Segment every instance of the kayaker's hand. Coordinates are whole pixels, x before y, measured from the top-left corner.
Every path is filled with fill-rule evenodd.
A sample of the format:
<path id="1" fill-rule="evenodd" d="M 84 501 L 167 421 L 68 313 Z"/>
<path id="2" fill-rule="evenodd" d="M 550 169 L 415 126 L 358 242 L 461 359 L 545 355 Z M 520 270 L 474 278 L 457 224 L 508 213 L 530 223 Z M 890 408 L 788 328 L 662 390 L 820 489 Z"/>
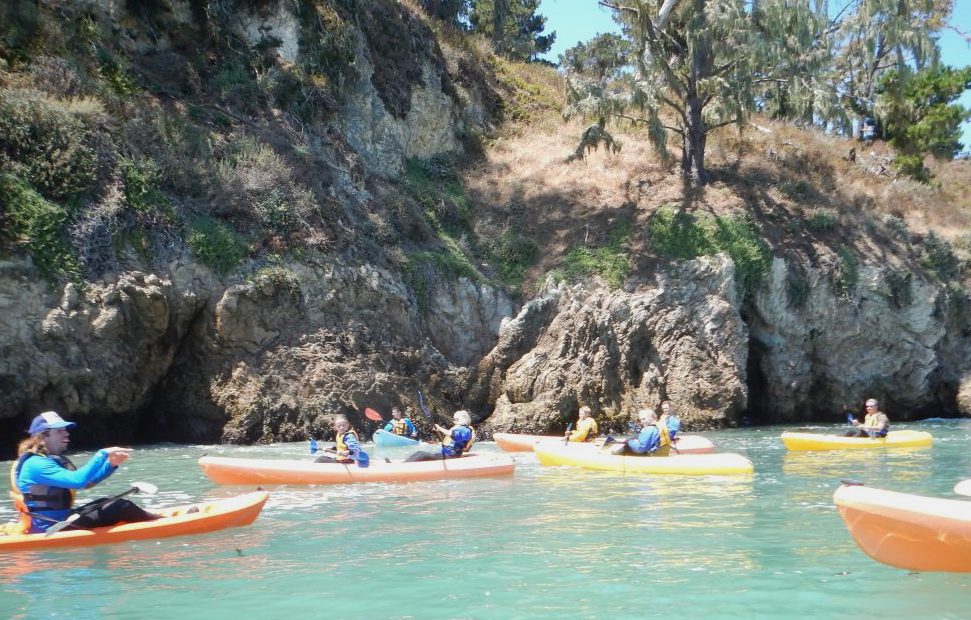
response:
<path id="1" fill-rule="evenodd" d="M 131 450 L 119 447 L 111 447 L 104 449 L 107 454 L 108 460 L 110 465 L 117 467 L 124 463 L 131 455 Z"/>

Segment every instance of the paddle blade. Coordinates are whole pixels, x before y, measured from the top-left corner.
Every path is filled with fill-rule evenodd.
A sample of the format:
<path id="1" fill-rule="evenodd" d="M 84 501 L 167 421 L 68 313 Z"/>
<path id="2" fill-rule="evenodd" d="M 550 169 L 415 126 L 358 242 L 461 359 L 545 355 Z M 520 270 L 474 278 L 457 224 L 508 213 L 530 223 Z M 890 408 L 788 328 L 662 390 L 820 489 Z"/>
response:
<path id="1" fill-rule="evenodd" d="M 966 480 L 956 484 L 954 488 L 954 493 L 965 496 L 971 496 L 971 480 Z"/>
<path id="2" fill-rule="evenodd" d="M 46 530 L 44 535 L 47 536 L 54 534 L 69 526 L 81 516 L 79 513 L 73 513 L 64 520 L 54 524 Z"/>
<path id="3" fill-rule="evenodd" d="M 310 454 L 312 455 L 316 453 L 320 449 L 315 439 L 311 438 L 309 441 L 309 446 Z"/>
<path id="4" fill-rule="evenodd" d="M 846 419 L 847 423 L 847 424 L 852 425 L 852 424 L 854 417 L 852 413 L 847 413 Z"/>
<path id="5" fill-rule="evenodd" d="M 355 459 L 359 468 L 367 468 L 369 465 L 369 457 L 366 452 L 361 451 L 356 454 Z"/>
<path id="6" fill-rule="evenodd" d="M 371 408 L 365 408 L 364 413 L 365 417 L 373 421 L 384 421 L 383 416 L 375 410 Z"/>
<path id="7" fill-rule="evenodd" d="M 132 487 L 136 492 L 146 494 L 153 494 L 157 493 L 158 489 L 156 485 L 150 483 L 144 482 L 132 482 Z"/>

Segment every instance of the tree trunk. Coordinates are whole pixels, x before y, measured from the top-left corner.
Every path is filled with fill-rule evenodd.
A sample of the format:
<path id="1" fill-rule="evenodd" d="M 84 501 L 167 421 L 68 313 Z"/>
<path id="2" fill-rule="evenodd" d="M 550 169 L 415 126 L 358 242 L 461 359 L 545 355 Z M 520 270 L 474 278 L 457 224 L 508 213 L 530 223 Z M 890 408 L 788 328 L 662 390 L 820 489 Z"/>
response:
<path id="1" fill-rule="evenodd" d="M 688 97 L 686 114 L 688 123 L 684 133 L 682 161 L 682 174 L 686 179 L 690 179 L 693 185 L 698 187 L 706 185 L 709 179 L 705 164 L 705 153 L 707 129 L 702 112 L 703 105 L 700 97 L 696 95 Z"/>
<path id="2" fill-rule="evenodd" d="M 691 49 L 691 70 L 686 83 L 685 112 L 686 125 L 685 129 L 682 159 L 682 173 L 686 178 L 690 178 L 693 185 L 697 187 L 706 185 L 708 181 L 708 174 L 705 167 L 705 152 L 707 129 L 703 114 L 704 102 L 702 94 L 698 92 L 698 85 L 713 73 L 713 61 L 709 36 L 705 27 L 705 0 L 695 0 L 696 19 L 700 21 L 699 34 Z"/>

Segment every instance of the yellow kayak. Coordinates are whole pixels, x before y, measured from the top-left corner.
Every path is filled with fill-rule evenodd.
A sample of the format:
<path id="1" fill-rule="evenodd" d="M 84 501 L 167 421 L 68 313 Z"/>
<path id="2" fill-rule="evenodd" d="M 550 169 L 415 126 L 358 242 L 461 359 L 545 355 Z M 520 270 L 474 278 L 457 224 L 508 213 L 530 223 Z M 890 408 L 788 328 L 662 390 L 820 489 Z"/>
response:
<path id="1" fill-rule="evenodd" d="M 534 445 L 534 452 L 542 465 L 562 465 L 579 467 L 587 469 L 636 474 L 703 475 L 727 475 L 750 474 L 754 471 L 752 462 L 743 456 L 731 453 L 711 454 L 677 454 L 660 457 L 615 455 L 597 446 L 588 444 L 565 444 L 561 441 L 543 441 Z"/>
<path id="2" fill-rule="evenodd" d="M 930 433 L 923 431 L 904 430 L 900 431 L 890 431 L 886 437 L 880 438 L 854 437 L 798 432 L 784 432 L 781 438 L 787 449 L 795 451 L 828 450 L 845 450 L 887 448 L 920 447 L 931 446 L 933 439 Z"/>
<path id="3" fill-rule="evenodd" d="M 923 571 L 971 572 L 971 502 L 961 500 L 934 498 L 860 486 L 841 486 L 834 494 L 834 503 L 856 543 L 868 555 L 878 561 L 901 569 Z"/>

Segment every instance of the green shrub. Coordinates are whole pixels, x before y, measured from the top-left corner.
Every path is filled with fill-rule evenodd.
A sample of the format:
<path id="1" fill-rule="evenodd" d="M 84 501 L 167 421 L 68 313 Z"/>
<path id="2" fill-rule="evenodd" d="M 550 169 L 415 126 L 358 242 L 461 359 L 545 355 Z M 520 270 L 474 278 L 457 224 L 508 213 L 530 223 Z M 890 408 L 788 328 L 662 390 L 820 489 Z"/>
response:
<path id="1" fill-rule="evenodd" d="M 81 271 L 81 266 L 66 236 L 66 228 L 71 215 L 68 209 L 47 200 L 27 184 L 11 174 L 5 174 L 0 177 L 0 203 L 5 204 L 5 219 L 16 242 L 24 246 L 31 256 L 34 263 L 49 280 L 77 279 Z"/>
<path id="2" fill-rule="evenodd" d="M 936 273 L 941 280 L 948 280 L 959 272 L 959 262 L 954 254 L 950 245 L 945 239 L 939 237 L 933 233 L 929 233 L 924 239 L 921 249 L 920 265 Z"/>
<path id="3" fill-rule="evenodd" d="M 661 206 L 648 224 L 647 233 L 652 245 L 659 255 L 669 258 L 685 260 L 726 251 L 735 264 L 737 285 L 743 294 L 753 291 L 764 279 L 770 267 L 772 256 L 753 221 L 745 215 L 716 216 L 691 214 L 668 206 Z"/>
<path id="4" fill-rule="evenodd" d="M 519 286 L 523 281 L 527 271 L 536 261 L 539 249 L 535 241 L 522 236 L 510 229 L 506 231 L 496 239 L 486 245 L 498 278 L 502 283 L 512 286 Z"/>
<path id="5" fill-rule="evenodd" d="M 115 94 L 121 97 L 130 97 L 138 92 L 139 88 L 137 83 L 134 79 L 113 57 L 108 51 L 103 48 L 99 47 L 97 51 L 97 55 L 100 67 L 100 73 L 111 91 Z"/>
<path id="6" fill-rule="evenodd" d="M 200 215 L 193 218 L 190 224 L 190 231 L 187 242 L 194 256 L 220 274 L 226 274 L 236 267 L 246 254 L 246 246 L 233 229 L 226 223 L 216 218 L 204 215 Z"/>
<path id="7" fill-rule="evenodd" d="M 822 208 L 818 208 L 810 211 L 807 221 L 807 227 L 812 231 L 818 233 L 828 232 L 835 229 L 837 225 L 837 213 L 831 209 Z"/>
<path id="8" fill-rule="evenodd" d="M 608 233 L 608 243 L 604 246 L 591 248 L 583 247 L 574 248 L 567 256 L 563 267 L 553 274 L 555 278 L 573 280 L 597 274 L 612 288 L 620 288 L 629 276 L 631 263 L 627 247 L 627 243 L 631 233 L 631 225 L 625 220 L 619 220 Z"/>
<path id="9" fill-rule="evenodd" d="M 49 199 L 63 198 L 88 190 L 95 179 L 97 163 L 96 155 L 89 143 L 89 130 L 83 118 L 72 110 L 69 105 L 32 90 L 0 88 L 0 170 L 16 175 Z"/>
<path id="10" fill-rule="evenodd" d="M 435 251 L 421 251 L 411 252 L 406 255 L 405 274 L 412 289 L 415 293 L 418 306 L 421 311 L 427 310 L 432 281 L 438 275 L 454 278 L 466 277 L 472 280 L 480 280 L 480 275 L 456 240 L 445 237 L 446 244 L 443 249 Z"/>
<path id="11" fill-rule="evenodd" d="M 838 296 L 848 300 L 852 295 L 859 281 L 859 264 L 857 259 L 850 248 L 843 246 L 836 252 L 839 260 L 835 267 L 830 273 L 830 278 L 834 291 Z"/>
<path id="12" fill-rule="evenodd" d="M 127 203 L 135 212 L 146 213 L 165 209 L 170 206 L 167 200 L 157 187 L 159 172 L 158 166 L 151 160 L 143 159 L 138 161 L 126 158 L 122 158 L 119 163 Z"/>
<path id="13" fill-rule="evenodd" d="M 424 160 L 410 157 L 407 161 L 403 177 L 405 186 L 414 200 L 423 207 L 426 218 L 436 231 L 459 235 L 471 232 L 471 202 L 468 197 L 461 179 L 452 161 L 446 157 L 437 157 Z"/>

